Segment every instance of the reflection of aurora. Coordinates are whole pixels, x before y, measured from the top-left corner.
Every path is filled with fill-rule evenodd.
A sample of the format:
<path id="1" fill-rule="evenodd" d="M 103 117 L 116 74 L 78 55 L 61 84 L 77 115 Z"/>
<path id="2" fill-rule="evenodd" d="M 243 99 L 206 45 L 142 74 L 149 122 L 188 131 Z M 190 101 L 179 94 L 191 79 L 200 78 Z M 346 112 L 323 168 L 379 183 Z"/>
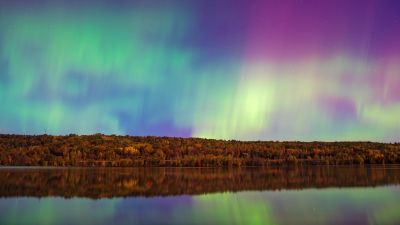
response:
<path id="1" fill-rule="evenodd" d="M 254 192 L 244 192 L 237 195 L 227 193 L 206 195 L 194 199 L 194 205 L 196 209 L 193 213 L 195 218 L 205 221 L 209 218 L 210 223 L 204 222 L 209 225 L 216 221 L 220 224 L 332 224 L 334 221 L 342 225 L 344 221 L 349 222 L 362 222 L 362 224 L 376 224 L 400 222 L 400 215 L 394 212 L 400 208 L 399 196 L 400 190 L 398 186 L 394 187 L 378 188 L 360 188 L 313 190 L 293 191 L 265 192 L 260 193 Z"/>
<path id="2" fill-rule="evenodd" d="M 193 197 L 184 196 L 159 198 L 124 198 L 93 200 L 75 198 L 67 200 L 56 198 L 35 199 L 31 198 L 18 198 L 0 199 L 0 214 L 1 222 L 9 224 L 120 224 L 237 224 L 330 224 L 334 223 L 389 224 L 399 224 L 400 220 L 400 186 L 388 186 L 388 187 L 366 188 L 344 188 L 338 189 L 334 188 L 321 190 L 313 189 L 298 191 L 276 191 L 209 194 Z"/>

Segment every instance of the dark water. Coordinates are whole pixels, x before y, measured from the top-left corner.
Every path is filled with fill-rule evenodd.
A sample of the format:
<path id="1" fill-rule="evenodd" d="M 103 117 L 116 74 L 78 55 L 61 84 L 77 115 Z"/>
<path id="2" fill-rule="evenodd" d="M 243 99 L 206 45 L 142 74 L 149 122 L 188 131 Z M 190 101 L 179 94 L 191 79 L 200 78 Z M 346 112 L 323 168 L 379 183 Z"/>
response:
<path id="1" fill-rule="evenodd" d="M 41 225 L 54 224 L 74 225 L 79 224 L 259 224 L 400 224 L 400 166 L 351 167 L 347 166 L 307 166 L 309 167 L 219 169 L 205 168 L 49 168 L 0 168 L 0 224 L 37 224 Z"/>

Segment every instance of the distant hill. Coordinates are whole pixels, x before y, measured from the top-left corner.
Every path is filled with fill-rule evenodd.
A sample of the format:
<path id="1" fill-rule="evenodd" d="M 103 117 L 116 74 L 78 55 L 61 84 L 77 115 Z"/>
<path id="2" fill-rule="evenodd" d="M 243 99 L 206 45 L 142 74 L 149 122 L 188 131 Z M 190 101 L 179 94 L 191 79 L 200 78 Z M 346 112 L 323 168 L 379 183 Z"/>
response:
<path id="1" fill-rule="evenodd" d="M 393 164 L 400 163 L 400 144 L 391 144 L 368 142 L 284 142 L 262 141 L 230 141 L 194 138 L 157 137 L 151 136 L 143 137 L 106 135 L 100 134 L 79 136 L 75 135 L 61 136 L 39 135 L 34 136 L 26 135 L 8 135 L 2 134 L 0 138 L 0 165 L 5 166 L 131 166 L 141 167 L 146 166 L 209 167 L 225 167 L 258 166 L 295 164 L 327 164 L 331 165 L 346 164 Z"/>

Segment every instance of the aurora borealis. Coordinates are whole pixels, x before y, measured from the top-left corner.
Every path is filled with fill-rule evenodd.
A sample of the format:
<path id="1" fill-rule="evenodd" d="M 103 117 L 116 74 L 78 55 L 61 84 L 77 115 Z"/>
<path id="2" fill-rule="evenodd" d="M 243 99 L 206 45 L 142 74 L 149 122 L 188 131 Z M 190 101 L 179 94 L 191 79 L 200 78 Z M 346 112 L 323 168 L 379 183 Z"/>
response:
<path id="1" fill-rule="evenodd" d="M 400 2 L 395 0 L 335 1 L 303 0 L 267 1 L 196 0 L 178 1 L 163 0 L 155 1 L 51 1 L 18 0 L 0 2 L 0 133 L 55 134 L 89 134 L 93 133 L 197 137 L 250 140 L 352 140 L 399 141 L 400 135 Z"/>

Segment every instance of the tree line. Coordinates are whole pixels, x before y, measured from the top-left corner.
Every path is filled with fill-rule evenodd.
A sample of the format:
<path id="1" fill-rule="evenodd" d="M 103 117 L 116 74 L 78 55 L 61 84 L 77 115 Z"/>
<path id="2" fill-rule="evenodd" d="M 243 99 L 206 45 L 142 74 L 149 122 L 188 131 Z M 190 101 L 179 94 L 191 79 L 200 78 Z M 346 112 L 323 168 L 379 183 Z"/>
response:
<path id="1" fill-rule="evenodd" d="M 233 167 L 279 165 L 307 164 L 342 165 L 359 164 L 393 164 L 400 163 L 400 143 L 349 142 L 295 142 L 219 140 L 196 138 L 159 137 L 151 136 L 142 137 L 134 136 L 123 136 L 96 134 L 92 135 L 78 135 L 72 134 L 65 136 L 37 135 L 11 135 L 1 134 L 0 139 L 0 165 L 5 166 L 88 166 L 121 167 L 128 166 L 145 167 L 156 166 L 197 167 Z"/>

